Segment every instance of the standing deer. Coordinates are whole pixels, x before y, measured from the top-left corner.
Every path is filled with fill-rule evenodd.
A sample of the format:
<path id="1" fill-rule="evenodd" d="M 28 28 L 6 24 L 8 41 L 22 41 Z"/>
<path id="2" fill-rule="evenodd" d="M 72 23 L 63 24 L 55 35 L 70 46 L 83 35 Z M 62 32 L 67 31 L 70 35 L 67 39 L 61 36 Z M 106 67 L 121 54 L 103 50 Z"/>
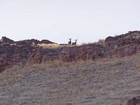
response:
<path id="1" fill-rule="evenodd" d="M 69 38 L 68 44 L 71 45 L 71 38 Z"/>
<path id="2" fill-rule="evenodd" d="M 75 42 L 72 43 L 72 45 L 76 45 L 77 44 L 77 40 L 76 38 Z"/>

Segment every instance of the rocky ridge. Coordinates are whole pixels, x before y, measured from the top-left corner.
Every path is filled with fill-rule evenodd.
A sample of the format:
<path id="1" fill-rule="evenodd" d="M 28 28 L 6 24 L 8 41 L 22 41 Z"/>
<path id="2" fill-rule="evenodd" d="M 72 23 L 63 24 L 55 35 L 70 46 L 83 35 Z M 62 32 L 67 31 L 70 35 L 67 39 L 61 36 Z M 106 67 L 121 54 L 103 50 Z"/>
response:
<path id="1" fill-rule="evenodd" d="M 106 38 L 104 42 L 101 44 L 97 42 L 97 43 L 81 45 L 82 46 L 68 46 L 60 47 L 52 49 L 48 48 L 43 48 L 36 45 L 39 44 L 53 44 L 55 43 L 48 40 L 43 40 L 41 41 L 33 39 L 29 40 L 18 41 L 14 41 L 6 37 L 2 37 L 1 41 L 0 42 L 0 71 L 2 71 L 9 67 L 13 66 L 14 65 L 21 65 L 39 63 L 56 60 L 59 60 L 63 62 L 69 62 L 83 60 L 95 60 L 105 58 L 109 58 L 120 57 L 129 56 L 138 53 L 140 50 L 140 31 L 131 31 L 131 32 L 113 37 L 110 36 Z"/>

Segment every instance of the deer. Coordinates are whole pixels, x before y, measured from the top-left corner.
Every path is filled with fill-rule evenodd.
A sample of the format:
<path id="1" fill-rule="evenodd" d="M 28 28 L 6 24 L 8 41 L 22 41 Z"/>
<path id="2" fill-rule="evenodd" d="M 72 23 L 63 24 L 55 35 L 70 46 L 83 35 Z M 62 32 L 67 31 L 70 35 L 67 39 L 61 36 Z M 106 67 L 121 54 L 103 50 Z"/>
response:
<path id="1" fill-rule="evenodd" d="M 72 43 L 72 45 L 76 45 L 77 44 L 77 40 L 76 38 L 75 42 Z"/>
<path id="2" fill-rule="evenodd" d="M 71 38 L 69 38 L 68 44 L 71 45 Z"/>

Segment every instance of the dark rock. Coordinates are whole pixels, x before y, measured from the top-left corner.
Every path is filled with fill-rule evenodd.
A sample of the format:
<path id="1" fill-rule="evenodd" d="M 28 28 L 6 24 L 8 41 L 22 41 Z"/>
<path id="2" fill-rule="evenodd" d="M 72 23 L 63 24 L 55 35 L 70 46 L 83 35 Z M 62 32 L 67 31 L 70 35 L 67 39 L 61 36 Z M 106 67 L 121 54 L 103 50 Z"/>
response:
<path id="1" fill-rule="evenodd" d="M 4 36 L 3 36 L 1 40 L 1 44 L 13 44 L 16 43 L 12 40 Z"/>
<path id="2" fill-rule="evenodd" d="M 72 105 L 72 103 L 68 103 L 65 105 Z"/>
<path id="3" fill-rule="evenodd" d="M 40 49 L 35 49 L 35 50 L 30 57 L 28 61 L 28 65 L 29 64 L 41 63 L 42 62 L 42 58 L 43 56 Z"/>
<path id="4" fill-rule="evenodd" d="M 30 39 L 32 40 L 26 40 L 16 41 L 16 45 L 34 45 L 35 46 L 36 45 L 37 47 L 37 44 L 54 44 L 54 42 L 48 40 L 44 40 L 40 41 L 35 39 Z"/>
<path id="5" fill-rule="evenodd" d="M 140 105 L 140 97 L 135 97 L 133 98 L 129 100 L 128 99 L 127 105 Z"/>
<path id="6" fill-rule="evenodd" d="M 47 40 L 42 40 L 38 43 L 42 44 L 40 43 L 49 44 L 54 44 L 54 42 Z"/>

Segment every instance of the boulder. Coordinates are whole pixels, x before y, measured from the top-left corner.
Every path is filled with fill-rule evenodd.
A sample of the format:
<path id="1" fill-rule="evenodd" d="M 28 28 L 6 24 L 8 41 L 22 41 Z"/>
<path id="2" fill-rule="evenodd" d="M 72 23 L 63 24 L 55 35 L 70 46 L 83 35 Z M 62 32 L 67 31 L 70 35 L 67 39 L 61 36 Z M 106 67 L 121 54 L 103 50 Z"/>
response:
<path id="1" fill-rule="evenodd" d="M 136 97 L 131 98 L 133 99 L 128 100 L 127 105 L 140 105 L 140 96 Z"/>

